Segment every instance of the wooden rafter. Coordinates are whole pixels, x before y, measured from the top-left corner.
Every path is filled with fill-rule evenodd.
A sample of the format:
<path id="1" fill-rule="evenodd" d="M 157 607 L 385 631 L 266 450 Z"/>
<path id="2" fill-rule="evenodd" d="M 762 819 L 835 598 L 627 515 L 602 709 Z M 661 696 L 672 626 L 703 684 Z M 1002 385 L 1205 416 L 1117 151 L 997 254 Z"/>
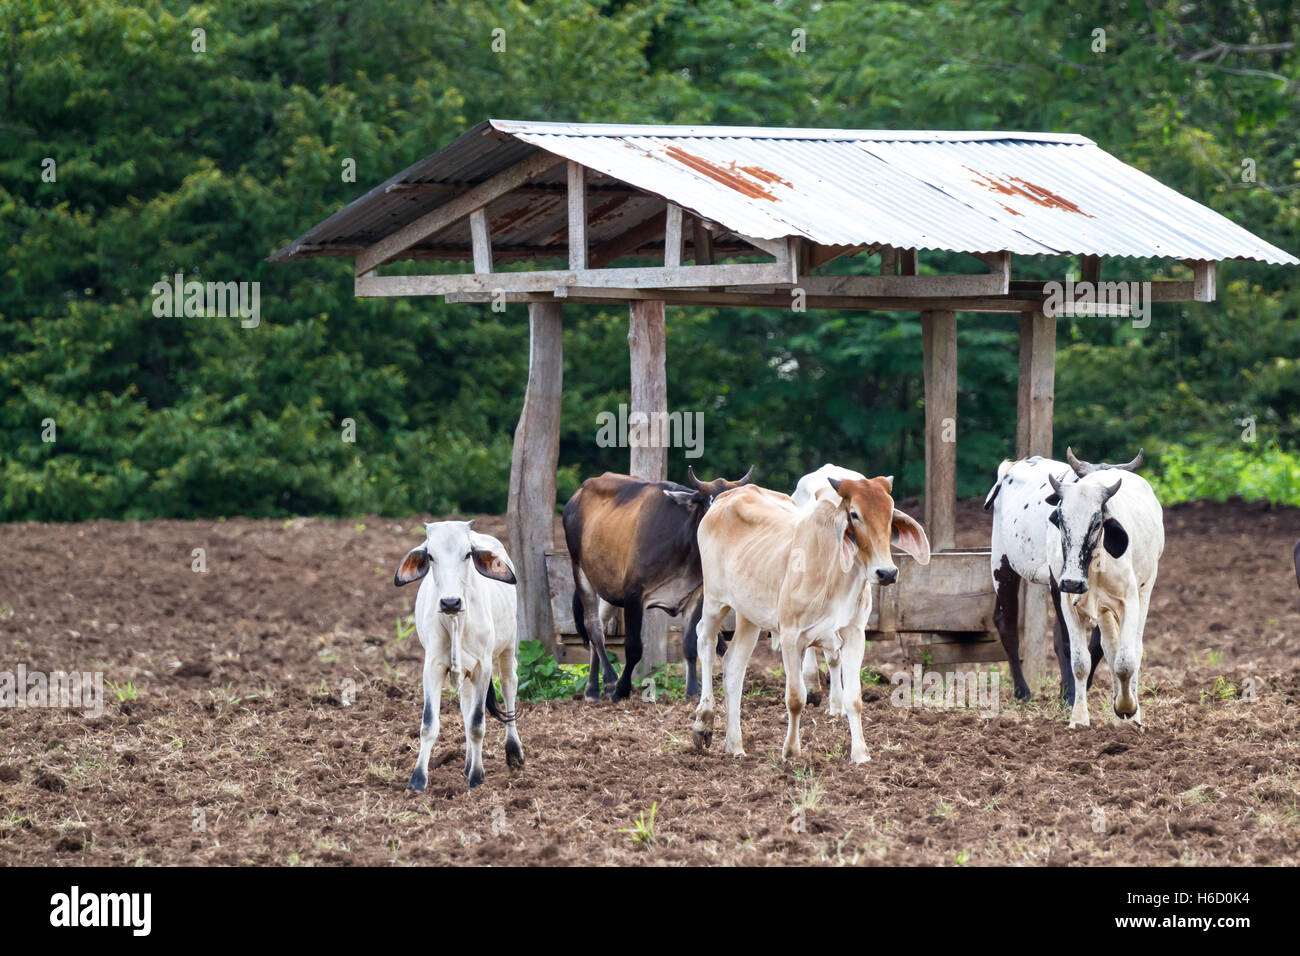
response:
<path id="1" fill-rule="evenodd" d="M 480 185 L 440 206 L 370 246 L 355 258 L 355 274 L 359 276 L 369 272 L 425 238 L 485 206 L 491 201 L 564 162 L 563 158 L 547 152 L 539 152 Z"/>

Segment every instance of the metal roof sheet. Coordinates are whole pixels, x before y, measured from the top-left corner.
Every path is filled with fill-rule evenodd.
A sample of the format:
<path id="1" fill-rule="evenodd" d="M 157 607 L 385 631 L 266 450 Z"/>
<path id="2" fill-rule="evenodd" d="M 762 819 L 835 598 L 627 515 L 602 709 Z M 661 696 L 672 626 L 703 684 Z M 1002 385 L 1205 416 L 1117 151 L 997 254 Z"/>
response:
<path id="1" fill-rule="evenodd" d="M 380 185 L 272 256 L 273 262 L 313 255 L 351 255 L 448 200 L 455 192 L 405 192 L 391 188 L 416 183 L 469 187 L 521 161 L 538 148 L 594 169 L 589 202 L 594 215 L 588 238 L 593 246 L 656 214 L 666 199 L 736 235 L 768 240 L 796 236 L 827 245 L 877 245 L 971 253 L 1062 254 L 1197 260 L 1251 259 L 1274 264 L 1300 264 L 1300 260 L 1105 152 L 1086 137 L 1066 134 L 938 131 L 881 131 L 544 123 L 489 120 Z M 487 208 L 494 250 L 502 260 L 563 255 L 568 229 L 561 168 L 534 181 L 531 194 L 502 197 Z M 470 258 L 469 228 L 460 222 L 416 245 L 411 254 L 446 259 Z M 624 183 L 641 193 L 615 192 Z"/>

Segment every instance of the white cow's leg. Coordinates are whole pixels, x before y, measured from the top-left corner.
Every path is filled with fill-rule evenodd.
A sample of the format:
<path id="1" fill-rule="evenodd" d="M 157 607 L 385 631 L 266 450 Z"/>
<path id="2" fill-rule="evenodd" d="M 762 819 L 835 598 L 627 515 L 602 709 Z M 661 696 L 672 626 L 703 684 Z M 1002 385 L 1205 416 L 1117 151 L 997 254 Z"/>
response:
<path id="1" fill-rule="evenodd" d="M 1143 654 L 1143 642 L 1151 594 L 1155 580 L 1155 571 L 1143 586 L 1139 587 L 1137 621 L 1135 626 L 1134 643 L 1136 662 L 1131 680 L 1136 708 L 1132 718 L 1133 723 L 1140 728 L 1143 726 L 1141 710 L 1139 681 L 1138 677 Z"/>
<path id="2" fill-rule="evenodd" d="M 491 692 L 491 672 L 489 667 L 480 665 L 472 671 L 465 671 L 459 688 L 461 709 L 466 733 L 466 757 L 465 774 L 471 789 L 481 785 L 485 775 L 483 763 L 483 743 L 485 732 L 484 724 L 487 694 Z"/>
<path id="3" fill-rule="evenodd" d="M 843 711 L 848 717 L 851 739 L 851 759 L 855 764 L 870 761 L 864 738 L 861 719 L 863 704 L 861 695 L 860 676 L 861 663 L 865 653 L 865 635 L 861 627 L 841 630 L 844 641 L 840 656 L 840 674 L 843 684 Z M 851 631 L 847 635 L 844 630 Z"/>
<path id="4" fill-rule="evenodd" d="M 783 630 L 781 634 L 783 665 L 786 675 L 786 699 L 788 714 L 788 730 L 782 753 L 783 760 L 800 758 L 802 754 L 799 738 L 799 722 L 802 711 L 806 703 L 806 689 L 801 668 L 801 653 L 798 642 L 803 632 Z"/>
<path id="5" fill-rule="evenodd" d="M 497 665 L 502 691 L 504 711 L 507 717 L 505 746 L 507 765 L 521 767 L 524 763 L 524 756 L 517 726 L 516 707 L 516 700 L 518 681 L 516 651 L 513 644 L 498 656 Z"/>
<path id="6" fill-rule="evenodd" d="M 734 756 L 745 756 L 742 741 L 740 714 L 744 683 L 748 663 L 759 638 L 760 631 L 757 625 L 738 614 L 731 645 L 723 660 L 723 677 L 726 712 L 726 731 L 725 752 Z"/>
<path id="7" fill-rule="evenodd" d="M 700 621 L 696 628 L 698 665 L 700 669 L 700 692 L 693 727 L 693 739 L 697 748 L 702 749 L 711 746 L 714 715 L 713 669 L 716 652 L 717 633 L 728 610 L 726 606 L 710 599 L 707 594 L 703 598 Z"/>
<path id="8" fill-rule="evenodd" d="M 805 685 L 808 690 L 808 701 L 814 706 L 820 705 L 821 695 L 819 691 L 819 668 L 816 648 L 810 646 L 804 652 L 802 664 L 802 674 Z"/>
<path id="9" fill-rule="evenodd" d="M 828 650 L 823 652 L 827 663 L 829 687 L 829 697 L 828 714 L 833 716 L 848 713 L 844 706 L 845 694 L 841 669 L 842 665 L 841 653 L 833 650 Z M 852 626 L 840 629 L 840 635 L 843 641 L 847 642 L 852 636 Z"/>
<path id="10" fill-rule="evenodd" d="M 439 713 L 441 689 L 448 670 L 448 662 L 436 657 L 432 647 L 426 647 L 423 671 L 423 706 L 420 733 L 420 746 L 416 764 L 406 789 L 423 792 L 427 785 L 427 768 L 433 745 L 439 733 Z"/>
<path id="11" fill-rule="evenodd" d="M 1088 702 L 1087 680 L 1091 669 L 1091 655 L 1088 644 L 1088 639 L 1091 632 L 1091 625 L 1082 621 L 1072 602 L 1066 595 L 1062 594 L 1061 611 L 1069 641 L 1071 666 L 1075 681 L 1075 698 L 1070 717 L 1069 728 L 1086 727 L 1090 725 Z"/>

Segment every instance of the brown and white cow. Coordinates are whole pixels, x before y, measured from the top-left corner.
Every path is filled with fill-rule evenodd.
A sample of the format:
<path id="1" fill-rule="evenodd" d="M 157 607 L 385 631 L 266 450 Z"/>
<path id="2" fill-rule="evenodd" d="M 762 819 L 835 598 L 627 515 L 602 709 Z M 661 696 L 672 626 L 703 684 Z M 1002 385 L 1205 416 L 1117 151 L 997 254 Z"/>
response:
<path id="1" fill-rule="evenodd" d="M 746 666 L 761 631 L 769 630 L 778 635 L 782 651 L 789 722 L 782 758 L 800 757 L 799 719 L 808 694 L 800 663 L 805 650 L 813 646 L 840 660 L 844 710 L 850 725 L 852 761 L 859 763 L 869 760 L 861 726 L 860 666 L 865 650 L 865 630 L 871 607 L 871 583 L 894 584 L 899 573 L 890 552 L 891 542 L 925 565 L 931 554 L 926 534 L 915 520 L 893 507 L 892 479 L 879 477 L 864 480 L 830 478 L 812 506 L 801 510 L 788 495 L 754 486 L 738 489 L 718 499 L 701 522 L 698 534 L 704 588 L 698 636 L 703 685 L 693 730 L 697 747 L 711 744 L 713 719 L 712 670 L 714 639 L 727 612 L 734 609 L 737 621 L 731 645 L 724 659 L 724 686 L 727 714 L 726 753 L 744 755 L 740 726 L 740 702 Z"/>
<path id="2" fill-rule="evenodd" d="M 610 697 L 617 702 L 630 696 L 633 669 L 642 657 L 641 629 L 644 610 L 658 606 L 674 616 L 686 614 L 687 625 L 683 630 L 683 653 L 688 665 L 688 695 L 699 693 L 696 672 L 696 627 L 702 578 L 695 531 L 714 498 L 751 480 L 753 466 L 740 481 L 720 479 L 701 483 L 688 468 L 689 487 L 670 482 L 651 482 L 612 472 L 586 480 L 564 507 L 563 520 L 575 585 L 573 608 L 576 628 L 591 653 L 586 699 L 599 700 L 601 674 L 607 689 L 616 682 Z M 601 600 L 624 610 L 626 661 L 621 679 L 614 671 L 606 652 L 601 610 Z"/>

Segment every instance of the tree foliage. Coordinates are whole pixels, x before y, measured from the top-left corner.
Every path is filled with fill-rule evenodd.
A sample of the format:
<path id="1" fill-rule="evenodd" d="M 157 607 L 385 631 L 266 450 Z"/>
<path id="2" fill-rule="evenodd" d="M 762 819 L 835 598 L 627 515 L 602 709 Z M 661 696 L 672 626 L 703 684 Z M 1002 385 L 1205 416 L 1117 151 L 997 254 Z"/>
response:
<path id="1" fill-rule="evenodd" d="M 528 344 L 524 306 L 500 313 L 433 300 L 354 300 L 348 263 L 323 259 L 272 267 L 265 256 L 357 195 L 485 118 L 853 127 L 1062 130 L 1087 134 L 1119 157 L 1291 251 L 1300 250 L 1300 24 L 1288 0 L 1209 2 L 766 3 L 749 0 L 426 4 L 227 0 L 214 4 L 0 1 L 0 445 L 0 519 L 503 510 L 512 436 L 525 382 Z M 782 489 L 825 459 L 898 477 L 901 493 L 919 493 L 923 471 L 919 324 L 916 316 L 669 308 L 669 405 L 706 413 L 703 473 L 737 473 L 756 461 L 761 482 Z M 1062 320 L 1058 340 L 1056 440 L 1098 460 L 1180 447 L 1242 449 L 1243 420 L 1273 452 L 1300 444 L 1300 296 L 1292 270 L 1231 262 L 1220 268 L 1218 304 L 1157 306 L 1149 329 L 1098 319 Z M 596 414 L 627 400 L 626 312 L 585 307 L 566 310 L 561 496 L 590 473 L 626 467 L 626 451 L 596 447 Z M 999 459 L 1014 453 L 1015 317 L 960 317 L 959 493 L 981 495 Z M 151 308 L 153 283 L 179 272 L 188 278 L 261 282 L 262 324 L 247 330 L 236 319 L 155 317 Z M 1017 263 L 1031 277 L 1061 276 L 1069 260 Z M 345 159 L 356 160 L 356 183 L 340 175 Z M 933 258 L 936 268 L 963 268 L 954 256 Z M 355 422 L 355 443 L 341 440 L 346 419 Z M 1248 160 L 1258 181 L 1241 181 Z M 41 440 L 50 419 L 58 440 Z"/>

